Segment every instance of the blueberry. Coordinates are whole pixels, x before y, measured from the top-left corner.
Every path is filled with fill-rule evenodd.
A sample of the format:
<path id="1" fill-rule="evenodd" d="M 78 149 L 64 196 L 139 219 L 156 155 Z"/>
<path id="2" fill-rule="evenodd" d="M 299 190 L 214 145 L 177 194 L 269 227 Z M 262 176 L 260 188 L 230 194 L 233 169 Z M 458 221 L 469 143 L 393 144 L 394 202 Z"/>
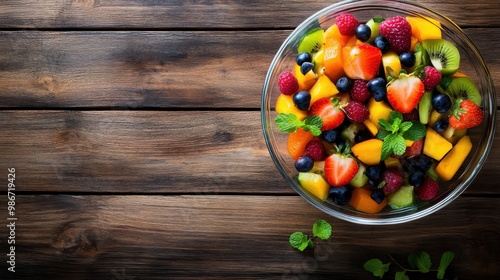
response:
<path id="1" fill-rule="evenodd" d="M 342 93 L 346 93 L 350 91 L 351 90 L 353 85 L 353 81 L 350 78 L 346 77 L 342 77 L 337 80 L 336 85 L 337 90 Z"/>
<path id="2" fill-rule="evenodd" d="M 349 187 L 343 186 L 339 187 L 332 187 L 329 192 L 329 195 L 335 204 L 342 205 L 346 205 L 349 201 L 351 197 L 352 191 Z"/>
<path id="3" fill-rule="evenodd" d="M 307 156 L 300 156 L 295 162 L 295 168 L 300 172 L 306 172 L 310 171 L 313 167 L 314 163 L 314 161 L 311 157 Z"/>
<path id="4" fill-rule="evenodd" d="M 385 167 L 383 163 L 382 163 L 375 165 L 371 165 L 367 167 L 365 171 L 365 175 L 371 180 L 373 184 L 370 185 L 375 186 L 379 183 L 383 173 L 385 171 Z"/>
<path id="5" fill-rule="evenodd" d="M 301 52 L 303 53 L 299 53 L 296 57 L 296 63 L 300 66 L 305 62 L 312 62 L 312 57 L 310 53 L 306 52 Z"/>
<path id="6" fill-rule="evenodd" d="M 416 170 L 412 173 L 410 173 L 409 178 L 409 183 L 415 187 L 420 187 L 423 183 L 425 178 L 425 174 L 423 171 L 419 170 Z"/>
<path id="7" fill-rule="evenodd" d="M 441 133 L 442 133 L 447 129 L 449 124 L 447 119 L 445 118 L 443 118 L 437 121 L 436 122 L 433 127 L 436 132 Z"/>
<path id="8" fill-rule="evenodd" d="M 432 159 L 428 156 L 424 154 L 421 154 L 417 156 L 410 159 L 410 161 L 415 171 L 415 169 L 419 170 L 423 172 L 427 172 L 427 170 L 431 167 L 432 163 Z"/>
<path id="9" fill-rule="evenodd" d="M 300 91 L 296 93 L 295 93 L 293 97 L 293 101 L 296 107 L 301 110 L 303 111 L 307 111 L 309 107 L 310 103 L 311 97 L 310 93 L 307 91 Z"/>
<path id="10" fill-rule="evenodd" d="M 389 51 L 391 47 L 389 41 L 383 36 L 379 35 L 374 39 L 373 44 L 383 52 L 381 53 L 385 53 Z"/>
<path id="11" fill-rule="evenodd" d="M 385 197 L 385 194 L 382 189 L 374 189 L 371 194 L 371 198 L 377 203 L 379 204 L 382 203 Z"/>
<path id="12" fill-rule="evenodd" d="M 371 134 L 368 130 L 361 130 L 355 135 L 354 140 L 357 144 L 358 143 L 368 140 L 372 138 L 373 138 Z"/>
<path id="13" fill-rule="evenodd" d="M 337 130 L 333 129 L 331 130 L 323 131 L 322 136 L 324 140 L 330 143 L 332 143 L 336 142 L 338 135 L 339 137 L 339 132 Z"/>
<path id="14" fill-rule="evenodd" d="M 382 101 L 385 97 L 387 93 L 386 87 L 386 83 L 385 79 L 381 77 L 378 77 L 371 80 L 367 83 L 367 88 L 368 90 L 372 95 L 377 102 Z"/>
<path id="15" fill-rule="evenodd" d="M 441 114 L 446 112 L 451 108 L 452 104 L 451 99 L 447 94 L 439 93 L 433 96 L 431 101 L 433 107 L 438 113 L 442 113 Z"/>
<path id="16" fill-rule="evenodd" d="M 362 24 L 356 28 L 355 33 L 356 38 L 363 42 L 365 42 L 369 40 L 371 36 L 371 29 L 368 25 Z"/>
<path id="17" fill-rule="evenodd" d="M 305 62 L 301 65 L 300 72 L 304 75 L 305 75 L 311 70 L 314 68 L 314 64 L 310 62 Z"/>
<path id="18" fill-rule="evenodd" d="M 399 58 L 402 65 L 409 68 L 414 66 L 416 61 L 416 57 L 415 56 L 412 52 L 404 52 L 399 55 Z"/>

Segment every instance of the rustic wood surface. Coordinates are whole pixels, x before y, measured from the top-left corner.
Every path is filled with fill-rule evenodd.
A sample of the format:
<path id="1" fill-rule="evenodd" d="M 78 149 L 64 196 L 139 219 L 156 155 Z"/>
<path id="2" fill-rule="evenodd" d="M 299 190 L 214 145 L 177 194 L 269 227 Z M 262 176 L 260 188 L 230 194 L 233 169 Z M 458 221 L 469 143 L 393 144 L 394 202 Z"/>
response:
<path id="1" fill-rule="evenodd" d="M 442 252 L 452 249 L 457 256 L 450 269 L 461 279 L 500 279 L 500 187 L 500 148 L 495 144 L 484 167 L 469 189 L 454 202 L 437 213 L 410 223 L 390 226 L 363 226 L 328 217 L 301 198 L 288 186 L 275 167 L 266 148 L 260 127 L 260 97 L 265 74 L 275 52 L 294 27 L 311 14 L 337 1 L 214 1 L 103 0 L 2 0 L 0 4 L 0 177 L 6 182 L 0 198 L 0 217 L 7 224 L 7 168 L 16 167 L 16 274 L 7 271 L 9 229 L 0 226 L 0 279 L 375 279 L 361 267 L 366 260 L 377 257 L 389 262 L 388 254 L 405 264 L 407 254 L 426 249 L 436 264 Z M 485 60 L 500 93 L 500 2 L 496 0 L 454 1 L 419 1 L 455 20 L 475 43 Z M 288 236 L 295 231 L 311 232 L 310 226 L 318 219 L 325 219 L 333 225 L 333 238 L 316 244 L 316 249 L 301 253 L 289 247 Z M 416 274 L 410 274 L 411 279 L 425 279 Z"/>

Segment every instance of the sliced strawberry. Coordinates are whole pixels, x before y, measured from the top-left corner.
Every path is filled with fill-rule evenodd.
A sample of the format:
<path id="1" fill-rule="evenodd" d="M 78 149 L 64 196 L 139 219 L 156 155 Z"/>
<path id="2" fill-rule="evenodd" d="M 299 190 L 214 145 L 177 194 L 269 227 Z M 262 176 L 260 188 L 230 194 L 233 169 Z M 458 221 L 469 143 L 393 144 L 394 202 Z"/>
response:
<path id="1" fill-rule="evenodd" d="M 321 130 L 324 131 L 333 129 L 339 126 L 344 120 L 345 116 L 344 112 L 340 109 L 339 104 L 339 99 L 335 98 L 322 98 L 312 103 L 310 110 L 310 115 L 315 115 L 321 118 L 323 122 Z"/>
<path id="2" fill-rule="evenodd" d="M 333 186 L 342 186 L 347 185 L 356 174 L 358 172 L 359 166 L 355 159 L 348 155 L 340 154 L 336 153 L 331 155 L 325 160 L 324 169 L 326 179 L 329 184 Z"/>
<path id="3" fill-rule="evenodd" d="M 452 109 L 452 113 L 449 119 L 449 125 L 454 128 L 458 130 L 466 129 L 474 127 L 482 123 L 484 117 L 482 109 L 476 104 L 470 100 L 466 100 L 458 99 L 455 103 Z"/>
<path id="4" fill-rule="evenodd" d="M 368 81 L 375 77 L 379 69 L 382 57 L 382 53 L 380 49 L 374 46 L 364 43 L 353 46 L 347 46 L 343 48 L 343 65 L 344 71 L 347 76 L 352 79 L 360 79 Z"/>
<path id="5" fill-rule="evenodd" d="M 393 109 L 402 113 L 409 113 L 416 107 L 425 91 L 425 87 L 422 81 L 416 76 L 404 74 L 400 74 L 398 78 L 390 82 L 387 88 L 387 98 Z"/>
<path id="6" fill-rule="evenodd" d="M 408 158 L 412 158 L 416 156 L 421 154 L 423 146 L 424 140 L 424 138 L 422 138 L 422 139 L 414 141 L 413 142 L 411 146 L 406 148 L 406 152 L 405 153 L 407 157 Z"/>

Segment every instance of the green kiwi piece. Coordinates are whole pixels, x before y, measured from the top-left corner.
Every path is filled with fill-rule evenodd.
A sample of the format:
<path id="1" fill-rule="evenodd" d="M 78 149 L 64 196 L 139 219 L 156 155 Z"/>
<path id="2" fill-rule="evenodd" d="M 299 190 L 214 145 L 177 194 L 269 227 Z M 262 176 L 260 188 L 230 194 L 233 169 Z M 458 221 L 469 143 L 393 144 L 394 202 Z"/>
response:
<path id="1" fill-rule="evenodd" d="M 425 91 L 421 99 L 420 100 L 418 105 L 419 117 L 420 122 L 424 124 L 427 124 L 429 120 L 429 117 L 433 108 L 432 105 L 432 91 Z"/>
<path id="2" fill-rule="evenodd" d="M 482 98 L 477 88 L 473 82 L 467 77 L 453 77 L 450 83 L 446 89 L 446 94 L 455 99 L 460 98 L 469 100 L 473 102 L 478 105 L 482 102 Z"/>
<path id="3" fill-rule="evenodd" d="M 308 31 L 304 36 L 303 36 L 298 45 L 298 50 L 297 48 L 298 53 L 305 52 L 309 52 L 307 53 L 313 54 L 319 51 L 322 47 L 324 39 L 324 33 L 323 29 L 319 28 Z"/>
<path id="4" fill-rule="evenodd" d="M 405 185 L 400 188 L 394 192 L 388 195 L 388 201 L 389 206 L 393 209 L 400 209 L 406 207 L 412 206 L 413 204 L 415 195 L 414 194 L 414 186 L 410 185 Z"/>
<path id="5" fill-rule="evenodd" d="M 377 18 L 373 18 L 369 20 L 369 21 L 365 24 L 370 27 L 371 31 L 371 35 L 368 41 L 366 42 L 371 43 L 372 43 L 376 37 L 380 34 L 379 31 L 379 24 L 386 19 L 379 17 Z"/>
<path id="6" fill-rule="evenodd" d="M 446 40 L 442 39 L 431 39 L 422 41 L 422 46 L 426 51 L 429 56 L 430 61 L 435 68 L 443 75 L 450 75 L 454 73 L 458 70 L 460 63 L 460 54 L 458 49 L 450 42 Z"/>

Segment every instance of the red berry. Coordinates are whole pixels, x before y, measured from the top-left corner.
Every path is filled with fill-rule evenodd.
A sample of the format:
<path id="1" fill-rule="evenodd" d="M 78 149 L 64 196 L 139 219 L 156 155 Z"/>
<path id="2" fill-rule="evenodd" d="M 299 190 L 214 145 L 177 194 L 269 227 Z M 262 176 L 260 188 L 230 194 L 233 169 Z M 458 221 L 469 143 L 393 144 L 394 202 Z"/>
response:
<path id="1" fill-rule="evenodd" d="M 389 18 L 379 24 L 379 31 L 381 35 L 385 37 L 389 41 L 392 50 L 399 54 L 409 51 L 411 46 L 411 37 L 412 31 L 411 26 L 405 18 L 401 16 L 394 16 L 396 17 Z"/>
<path id="2" fill-rule="evenodd" d="M 296 78 L 291 72 L 287 71 L 282 73 L 281 73 L 278 78 L 278 85 L 280 92 L 286 95 L 292 95 L 298 91 L 299 87 L 298 82 Z"/>
<path id="3" fill-rule="evenodd" d="M 398 169 L 394 168 L 389 168 L 384 171 L 382 179 L 385 183 L 382 189 L 384 192 L 389 193 L 393 192 L 400 188 L 403 184 L 404 180 L 403 176 L 399 173 Z"/>
<path id="4" fill-rule="evenodd" d="M 439 190 L 439 186 L 437 182 L 434 180 L 428 177 L 426 177 L 423 183 L 420 187 L 415 188 L 415 193 L 418 198 L 422 200 L 430 200 L 436 196 Z"/>
<path id="5" fill-rule="evenodd" d="M 326 157 L 326 151 L 321 141 L 317 139 L 313 139 L 306 144 L 305 151 L 305 155 L 310 157 L 311 158 L 315 161 L 321 161 L 325 159 Z"/>
<path id="6" fill-rule="evenodd" d="M 356 28 L 358 27 L 359 23 L 359 22 L 353 15 L 349 14 L 342 14 L 336 18 L 335 22 L 338 27 L 340 33 L 344 36 L 351 36 L 355 35 Z"/>
<path id="7" fill-rule="evenodd" d="M 408 113 L 403 114 L 403 119 L 404 121 L 419 120 L 419 113 L 417 109 L 415 107 L 413 110 Z"/>
<path id="8" fill-rule="evenodd" d="M 355 123 L 360 123 L 368 119 L 369 115 L 369 111 L 367 106 L 364 104 L 360 102 L 353 100 L 348 103 L 348 104 L 344 109 L 344 110 L 346 114 L 349 119 L 350 120 Z"/>
<path id="9" fill-rule="evenodd" d="M 403 113 L 409 113 L 416 107 L 425 91 L 425 87 L 422 81 L 418 77 L 411 75 L 402 74 L 396 79 L 391 81 L 387 87 L 387 98 L 391 106 L 397 111 Z"/>
<path id="10" fill-rule="evenodd" d="M 426 90 L 431 90 L 435 88 L 439 83 L 441 80 L 441 73 L 435 68 L 431 66 L 425 66 L 422 81 L 424 84 Z"/>
<path id="11" fill-rule="evenodd" d="M 370 92 L 368 90 L 367 85 L 368 81 L 358 79 L 353 81 L 353 85 L 351 90 L 350 92 L 351 98 L 355 100 L 360 102 L 364 102 L 370 98 L 371 96 Z"/>
<path id="12" fill-rule="evenodd" d="M 471 128 L 477 126 L 482 123 L 484 117 L 482 109 L 478 105 L 471 101 L 467 100 L 458 99 L 452 108 L 452 113 L 449 119 L 449 125 L 456 129 L 460 130 L 465 129 Z"/>

